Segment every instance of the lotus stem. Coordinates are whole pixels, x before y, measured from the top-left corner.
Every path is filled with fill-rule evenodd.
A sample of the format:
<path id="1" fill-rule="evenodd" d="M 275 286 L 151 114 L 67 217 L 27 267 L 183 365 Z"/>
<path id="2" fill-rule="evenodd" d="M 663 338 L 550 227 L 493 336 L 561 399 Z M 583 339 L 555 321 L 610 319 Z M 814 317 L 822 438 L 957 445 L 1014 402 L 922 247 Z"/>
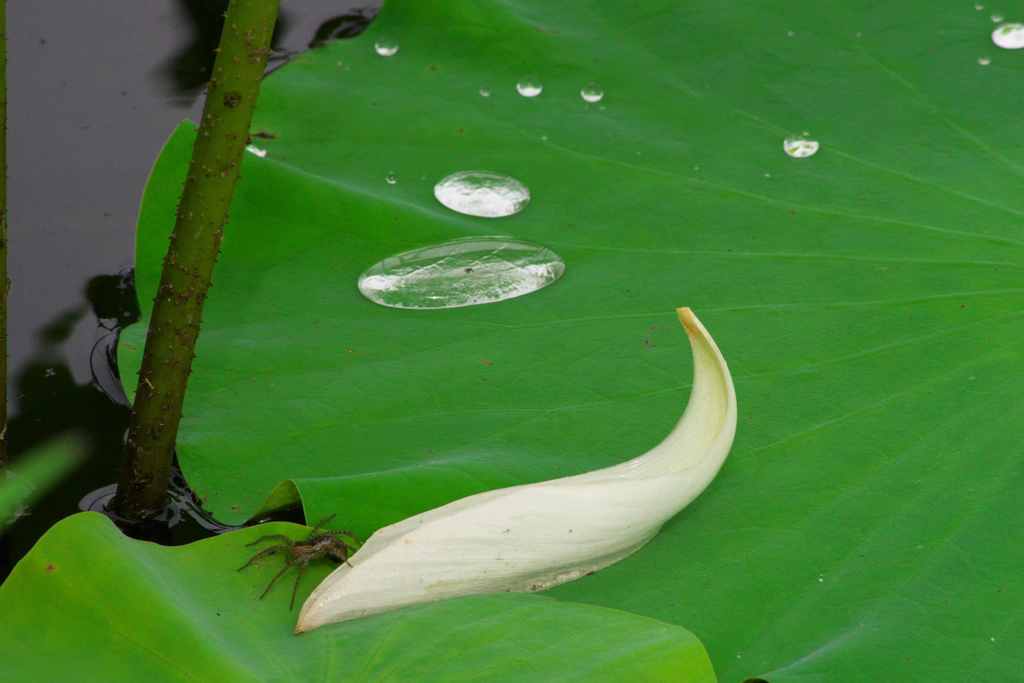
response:
<path id="1" fill-rule="evenodd" d="M 202 312 L 235 188 L 279 8 L 279 0 L 231 0 L 227 13 L 193 153 L 151 315 L 134 403 L 127 433 L 117 494 L 112 504 L 115 512 L 130 521 L 141 521 L 156 515 L 165 507 L 174 449 L 188 379 L 200 330 Z"/>

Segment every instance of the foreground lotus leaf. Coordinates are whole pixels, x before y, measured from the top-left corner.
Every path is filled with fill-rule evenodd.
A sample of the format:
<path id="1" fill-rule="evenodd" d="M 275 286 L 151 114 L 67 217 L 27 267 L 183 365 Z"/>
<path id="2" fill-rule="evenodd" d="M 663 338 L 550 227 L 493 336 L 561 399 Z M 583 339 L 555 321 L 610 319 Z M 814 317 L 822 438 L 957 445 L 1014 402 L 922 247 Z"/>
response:
<path id="1" fill-rule="evenodd" d="M 716 678 L 701 641 L 684 628 L 623 612 L 529 593 L 476 596 L 430 604 L 337 625 L 297 637 L 291 633 L 288 608 L 290 590 L 277 586 L 262 600 L 257 598 L 268 580 L 280 569 L 279 557 L 257 563 L 246 572 L 235 571 L 253 549 L 247 545 L 268 532 L 304 540 L 311 529 L 287 523 L 262 524 L 172 548 L 125 537 L 109 519 L 97 513 L 80 513 L 64 519 L 48 531 L 0 587 L 0 679 L 5 683 L 37 683 L 45 681 L 179 683 L 361 683 L 445 683 L 477 681 L 492 683 L 591 683 L 644 682 L 715 683 Z M 328 564 L 316 561 L 304 576 L 301 590 L 327 576 Z"/>
<path id="2" fill-rule="evenodd" d="M 694 359 L 694 379 L 690 399 L 684 414 L 670 434 L 651 451 L 621 464 L 574 476 L 495 490 L 470 496 L 378 530 L 355 555 L 326 578 L 304 603 L 295 631 L 304 632 L 328 623 L 348 620 L 412 604 L 465 595 L 503 591 L 538 591 L 578 578 L 616 562 L 636 551 L 655 535 L 663 524 L 702 492 L 718 472 L 733 443 L 737 416 L 735 393 L 728 367 L 713 339 L 689 308 L 680 308 L 677 313 L 689 337 Z"/>

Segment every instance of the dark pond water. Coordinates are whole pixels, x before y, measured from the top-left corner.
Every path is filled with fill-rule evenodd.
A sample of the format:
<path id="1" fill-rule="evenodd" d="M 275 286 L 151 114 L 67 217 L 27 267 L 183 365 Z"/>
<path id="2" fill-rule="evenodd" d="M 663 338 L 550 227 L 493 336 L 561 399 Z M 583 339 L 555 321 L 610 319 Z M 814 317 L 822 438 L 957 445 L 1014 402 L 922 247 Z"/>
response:
<path id="1" fill-rule="evenodd" d="M 9 442 L 13 458 L 59 433 L 77 432 L 86 444 L 88 458 L 0 537 L 0 580 L 53 522 L 78 511 L 83 497 L 94 503 L 103 497 L 101 489 L 115 481 L 127 409 L 110 359 L 117 328 L 135 319 L 138 309 L 132 283 L 135 218 L 148 171 L 169 132 L 183 118 L 199 119 L 202 91 L 219 36 L 226 0 L 156 0 L 89 3 L 64 0 L 37 0 L 8 4 L 10 278 L 12 285 L 9 301 Z M 285 0 L 275 38 L 271 69 L 285 63 L 290 55 L 329 40 L 358 35 L 375 15 L 379 0 Z M 213 525 L 197 511 L 184 504 L 181 523 L 158 540 L 181 543 L 210 533 Z M 179 479 L 177 497 L 185 503 L 190 495 Z"/>

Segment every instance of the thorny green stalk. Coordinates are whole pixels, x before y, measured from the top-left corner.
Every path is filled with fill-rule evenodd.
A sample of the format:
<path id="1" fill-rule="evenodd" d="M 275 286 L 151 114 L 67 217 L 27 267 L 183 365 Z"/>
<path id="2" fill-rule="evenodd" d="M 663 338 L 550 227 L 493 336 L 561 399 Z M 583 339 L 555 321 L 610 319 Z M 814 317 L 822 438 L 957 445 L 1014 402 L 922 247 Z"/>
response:
<path id="1" fill-rule="evenodd" d="M 178 207 L 176 225 L 171 237 L 151 315 L 135 399 L 127 433 L 118 490 L 112 505 L 115 512 L 130 521 L 141 521 L 162 512 L 166 501 L 174 447 L 204 305 L 236 184 L 262 76 L 265 69 L 274 25 L 278 14 L 279 0 L 231 0 L 227 14 L 185 185 Z"/>
<path id="2" fill-rule="evenodd" d="M 0 467 L 5 467 L 7 460 L 7 304 L 9 286 L 7 267 L 7 156 L 6 152 L 7 126 L 7 77 L 6 0 L 0 0 Z"/>

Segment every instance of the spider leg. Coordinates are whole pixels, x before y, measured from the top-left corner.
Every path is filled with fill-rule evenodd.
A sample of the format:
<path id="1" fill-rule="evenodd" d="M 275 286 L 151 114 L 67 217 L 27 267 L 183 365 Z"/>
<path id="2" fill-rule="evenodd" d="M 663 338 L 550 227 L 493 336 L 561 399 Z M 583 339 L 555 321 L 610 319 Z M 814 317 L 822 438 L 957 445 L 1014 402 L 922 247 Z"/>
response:
<path id="1" fill-rule="evenodd" d="M 292 566 L 290 563 L 286 563 L 282 568 L 271 580 L 263 592 L 259 597 L 262 599 L 266 596 L 273 586 L 282 575 Z"/>
<path id="2" fill-rule="evenodd" d="M 282 534 L 271 534 L 262 536 L 251 542 L 245 545 L 248 547 L 258 544 L 267 540 L 276 539 L 289 546 L 293 545 L 294 541 L 290 538 Z"/>
<path id="3" fill-rule="evenodd" d="M 308 565 L 308 562 L 300 562 L 298 566 L 297 572 L 293 588 L 290 605 L 290 611 L 294 609 L 294 605 L 297 591 L 301 578 Z"/>
<path id="4" fill-rule="evenodd" d="M 355 535 L 351 532 L 343 530 L 336 531 L 328 531 L 329 534 L 341 540 L 350 546 L 358 545 L 358 540 Z"/>
<path id="5" fill-rule="evenodd" d="M 336 514 L 332 514 L 320 520 L 313 528 L 310 534 L 310 539 L 317 534 L 317 532 L 324 528 L 324 526 L 334 519 L 336 516 Z"/>
<path id="6" fill-rule="evenodd" d="M 241 571 L 260 559 L 274 554 L 282 550 L 282 546 L 272 546 L 261 551 L 252 556 L 245 564 L 240 567 L 237 571 Z"/>

